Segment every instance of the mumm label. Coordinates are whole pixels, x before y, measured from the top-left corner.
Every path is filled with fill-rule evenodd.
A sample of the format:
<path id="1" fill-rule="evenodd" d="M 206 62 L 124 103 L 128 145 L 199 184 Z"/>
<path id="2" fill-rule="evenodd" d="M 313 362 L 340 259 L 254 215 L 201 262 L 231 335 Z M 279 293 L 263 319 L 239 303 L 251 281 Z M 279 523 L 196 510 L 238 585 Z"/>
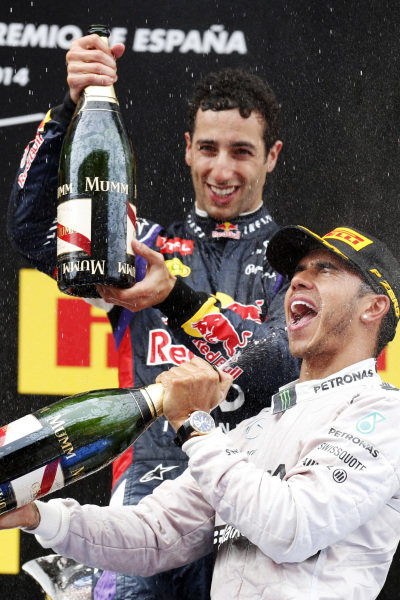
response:
<path id="1" fill-rule="evenodd" d="M 85 185 L 84 192 L 114 192 L 129 195 L 129 185 L 126 183 L 109 180 L 102 180 L 97 176 L 93 178 L 87 177 L 85 179 Z M 77 190 L 73 190 L 73 183 L 66 183 L 57 188 L 57 198 L 60 198 L 66 195 L 77 193 Z"/>
<path id="2" fill-rule="evenodd" d="M 58 440 L 62 450 L 65 455 L 67 460 L 77 455 L 74 452 L 74 448 L 64 427 L 65 421 L 60 420 L 58 416 L 47 418 L 49 424 L 53 430 L 54 434 Z"/>

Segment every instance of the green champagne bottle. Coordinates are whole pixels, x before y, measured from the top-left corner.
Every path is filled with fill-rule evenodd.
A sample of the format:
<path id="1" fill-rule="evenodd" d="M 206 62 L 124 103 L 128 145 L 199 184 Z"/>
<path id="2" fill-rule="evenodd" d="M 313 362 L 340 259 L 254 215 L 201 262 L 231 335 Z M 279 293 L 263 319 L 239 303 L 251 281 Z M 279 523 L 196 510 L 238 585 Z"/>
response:
<path id="1" fill-rule="evenodd" d="M 161 384 L 153 384 L 142 388 L 111 389 L 97 390 L 67 397 L 0 428 L 0 514 L 21 506 L 74 482 L 106 466 L 126 450 L 162 413 L 163 388 Z"/>
<path id="2" fill-rule="evenodd" d="M 135 234 L 136 214 L 136 170 L 133 150 L 125 128 L 113 86 L 88 86 L 83 92 L 78 103 L 64 141 L 60 158 L 57 197 L 57 277 L 59 289 L 66 294 L 83 297 L 99 297 L 94 284 L 112 285 L 124 288 L 130 287 L 135 281 L 135 258 L 130 243 Z M 95 33 L 108 43 L 109 30 L 101 25 L 92 25 L 87 33 Z"/>

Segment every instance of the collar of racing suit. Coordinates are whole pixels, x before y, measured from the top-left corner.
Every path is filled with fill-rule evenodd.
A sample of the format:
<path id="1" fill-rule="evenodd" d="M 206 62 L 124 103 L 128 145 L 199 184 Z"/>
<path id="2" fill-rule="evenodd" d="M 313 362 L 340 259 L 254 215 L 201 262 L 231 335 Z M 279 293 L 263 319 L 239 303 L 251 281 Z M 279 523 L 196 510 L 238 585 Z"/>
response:
<path id="1" fill-rule="evenodd" d="M 277 393 L 272 396 L 272 410 L 273 414 L 281 413 L 291 408 L 300 402 L 323 398 L 328 392 L 336 389 L 339 390 L 345 386 L 347 390 L 354 386 L 355 390 L 355 394 L 359 394 L 360 388 L 364 383 L 368 388 L 372 378 L 379 377 L 376 367 L 376 359 L 369 358 L 349 366 L 336 373 L 330 375 L 322 379 L 300 382 L 297 380 L 281 387 Z M 391 384 L 382 383 L 382 386 L 392 388 Z"/>
<path id="2" fill-rule="evenodd" d="M 187 219 L 187 223 L 195 237 L 213 239 L 235 239 L 235 240 L 247 238 L 256 237 L 260 235 L 260 230 L 265 230 L 270 225 L 273 229 L 270 231 L 275 231 L 277 227 L 265 206 L 261 205 L 256 211 L 240 215 L 233 220 L 224 222 L 214 220 L 206 214 L 193 208 L 188 215 Z"/>

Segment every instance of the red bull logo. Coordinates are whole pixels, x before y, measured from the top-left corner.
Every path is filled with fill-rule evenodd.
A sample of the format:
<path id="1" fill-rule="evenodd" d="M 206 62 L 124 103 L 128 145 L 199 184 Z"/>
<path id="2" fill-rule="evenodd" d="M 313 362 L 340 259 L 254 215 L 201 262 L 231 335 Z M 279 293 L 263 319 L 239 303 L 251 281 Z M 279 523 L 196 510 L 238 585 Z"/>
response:
<path id="1" fill-rule="evenodd" d="M 229 222 L 225 222 L 216 226 L 215 230 L 211 233 L 213 238 L 223 238 L 240 239 L 241 235 L 240 231 L 238 230 L 237 226 Z"/>
<path id="2" fill-rule="evenodd" d="M 149 332 L 149 340 L 147 361 L 147 365 L 154 365 L 171 364 L 179 365 L 193 358 L 194 354 L 187 349 L 184 345 L 174 345 L 171 336 L 167 330 L 161 329 L 156 329 Z"/>
<path id="3" fill-rule="evenodd" d="M 24 152 L 24 156 L 23 158 L 25 166 L 24 170 L 18 177 L 18 184 L 21 189 L 23 188 L 29 171 L 33 162 L 35 159 L 38 151 L 44 140 L 43 136 L 38 132 L 37 133 L 35 139 L 31 147 L 27 146 Z M 23 164 L 21 164 L 19 168 L 23 168 Z"/>
<path id="4" fill-rule="evenodd" d="M 234 302 L 230 304 L 225 307 L 239 315 L 243 319 L 248 319 L 256 322 L 261 324 L 261 310 L 265 300 L 256 300 L 254 305 L 245 305 L 238 302 Z"/>
<path id="5" fill-rule="evenodd" d="M 238 366 L 226 366 L 227 360 L 226 358 L 220 351 L 214 352 L 211 350 L 209 345 L 202 339 L 191 340 L 200 353 L 209 363 L 221 368 L 232 376 L 234 380 L 240 376 L 243 372 L 242 368 Z M 221 410 L 225 410 L 222 407 L 224 403 L 220 404 Z M 232 402 L 228 404 L 232 407 Z"/>
<path id="6" fill-rule="evenodd" d="M 247 339 L 251 337 L 253 332 L 244 330 L 241 338 L 240 336 L 229 320 L 223 315 L 219 313 L 212 313 L 206 315 L 200 320 L 191 324 L 191 327 L 198 330 L 201 335 L 208 343 L 215 344 L 221 342 L 229 357 L 234 356 L 236 349 L 245 347 L 247 343 Z"/>

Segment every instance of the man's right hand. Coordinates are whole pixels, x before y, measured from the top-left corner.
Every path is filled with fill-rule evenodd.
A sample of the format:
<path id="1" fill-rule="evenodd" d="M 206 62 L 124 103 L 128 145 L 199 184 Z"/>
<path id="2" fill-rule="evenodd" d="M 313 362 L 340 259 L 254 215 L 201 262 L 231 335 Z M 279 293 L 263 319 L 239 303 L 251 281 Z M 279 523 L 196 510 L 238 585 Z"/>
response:
<path id="1" fill-rule="evenodd" d="M 67 53 L 66 57 L 67 67 L 67 81 L 69 86 L 71 99 L 77 104 L 82 90 L 89 85 L 102 85 L 106 86 L 114 84 L 117 80 L 117 74 L 116 59 L 120 58 L 125 50 L 124 44 L 118 43 L 110 47 L 96 34 L 92 34 L 72 41 L 70 49 Z"/>
<path id="2" fill-rule="evenodd" d="M 232 376 L 223 371 L 217 371 L 205 360 L 196 357 L 191 360 L 161 373 L 156 377 L 156 382 L 162 384 L 164 389 L 163 400 L 163 413 L 176 431 L 186 420 L 193 411 L 198 410 L 209 412 L 225 399 L 233 380 Z"/>

